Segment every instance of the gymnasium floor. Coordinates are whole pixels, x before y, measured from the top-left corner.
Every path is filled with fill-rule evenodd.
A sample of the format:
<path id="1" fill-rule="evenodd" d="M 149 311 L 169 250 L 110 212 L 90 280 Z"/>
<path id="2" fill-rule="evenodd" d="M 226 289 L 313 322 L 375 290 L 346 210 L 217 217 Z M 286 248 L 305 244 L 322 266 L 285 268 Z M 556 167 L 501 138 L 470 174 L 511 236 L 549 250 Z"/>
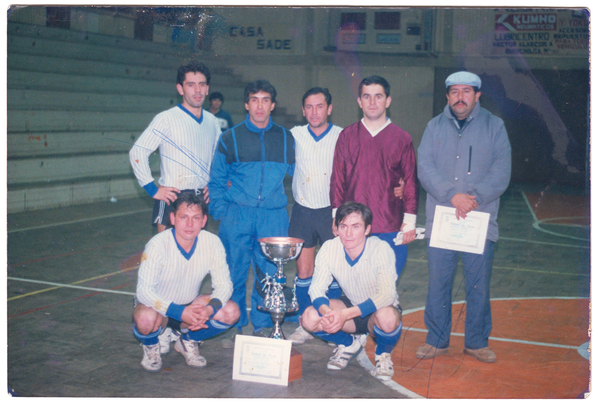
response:
<path id="1" fill-rule="evenodd" d="M 9 393 L 21 397 L 102 397 L 302 398 L 582 398 L 589 389 L 588 332 L 590 321 L 590 287 L 589 196 L 557 186 L 512 184 L 502 198 L 499 220 L 501 237 L 496 248 L 491 288 L 494 327 L 489 345 L 499 357 L 496 364 L 482 364 L 462 353 L 463 288 L 460 267 L 455 282 L 453 335 L 449 354 L 428 361 L 415 359 L 414 351 L 426 339 L 423 313 L 427 288 L 427 268 L 425 240 L 416 241 L 409 246 L 409 260 L 397 285 L 404 314 L 404 333 L 394 352 L 395 378 L 383 384 L 370 376 L 374 346 L 370 338 L 362 355 L 341 372 L 327 371 L 325 365 L 333 349 L 316 339 L 296 347 L 302 354 L 302 378 L 290 382 L 287 387 L 232 380 L 233 349 L 221 349 L 221 336 L 207 341 L 199 348 L 209 363 L 204 369 L 190 369 L 174 350 L 163 357 L 163 370 L 155 374 L 144 371 L 140 365 L 142 350 L 131 333 L 131 313 L 140 253 L 153 232 L 149 224 L 152 203 L 148 197 L 8 215 L 7 340 L 7 381 Z M 425 196 L 422 192 L 418 224 L 423 224 Z M 285 321 L 282 328 L 289 336 L 296 326 Z M 217 224 L 209 221 L 208 230 L 216 233 Z M 290 264 L 285 268 L 289 280 L 294 270 Z"/>

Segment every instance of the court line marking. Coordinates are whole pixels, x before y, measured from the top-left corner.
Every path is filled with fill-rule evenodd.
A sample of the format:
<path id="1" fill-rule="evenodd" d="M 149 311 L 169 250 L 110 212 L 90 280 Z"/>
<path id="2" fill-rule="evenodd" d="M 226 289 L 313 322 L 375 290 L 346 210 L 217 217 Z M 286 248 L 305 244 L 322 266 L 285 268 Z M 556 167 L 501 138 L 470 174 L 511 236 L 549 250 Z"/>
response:
<path id="1" fill-rule="evenodd" d="M 82 218 L 77 220 L 68 221 L 56 223 L 28 227 L 9 230 L 7 232 L 8 234 L 33 230 L 44 229 L 52 227 L 75 224 L 90 221 L 114 218 L 122 216 L 147 212 L 151 211 L 153 209 L 147 208 L 148 209 L 137 210 L 105 215 L 97 217 Z M 588 246 L 574 245 L 550 242 L 536 241 L 523 239 L 504 237 L 500 237 L 499 239 L 507 240 L 525 243 L 541 244 L 555 246 L 579 248 L 589 248 Z M 538 220 L 523 191 L 521 193 L 531 214 L 534 219 L 534 223 L 543 222 Z M 589 241 L 589 239 L 583 239 L 574 237 L 574 239 Z M 541 231 L 549 233 L 551 232 L 540 229 Z"/>
<path id="2" fill-rule="evenodd" d="M 523 268 L 500 266 L 495 266 L 494 264 L 493 268 L 498 269 L 523 272 L 530 272 L 546 274 L 550 274 L 568 276 L 580 277 L 584 277 L 589 278 L 591 274 L 585 274 L 569 273 L 553 271 L 541 270 Z M 412 259 L 408 258 L 407 261 L 422 263 L 426 263 L 429 262 L 425 259 Z M 462 263 L 459 263 L 458 266 L 462 266 Z"/>
<path id="3" fill-rule="evenodd" d="M 35 291 L 28 293 L 15 296 L 7 299 L 9 301 L 37 294 L 62 288 L 71 288 L 85 290 L 105 292 L 128 295 L 135 295 L 135 293 L 111 290 L 101 289 L 90 287 L 85 287 L 76 285 L 86 282 L 92 281 L 97 279 L 127 272 L 138 268 L 140 266 L 133 266 L 118 271 L 82 280 L 69 284 L 65 284 L 46 281 L 37 280 L 14 277 L 7 277 L 8 280 L 18 281 L 41 284 L 50 285 L 55 287 Z"/>
<path id="4" fill-rule="evenodd" d="M 557 220 L 574 219 L 589 218 L 587 217 L 558 217 L 554 218 L 550 218 L 534 222 L 533 227 L 538 230 L 555 236 L 566 237 L 576 240 L 580 240 L 589 242 L 591 240 L 588 238 L 584 238 L 567 235 L 560 233 L 544 229 L 540 225 L 550 221 Z M 585 226 L 577 225 L 561 224 L 559 225 L 586 228 L 590 228 Z"/>
<path id="5" fill-rule="evenodd" d="M 525 243 L 531 243 L 535 244 L 555 246 L 564 247 L 568 247 L 579 248 L 590 249 L 589 243 L 588 245 L 577 245 L 553 242 L 535 241 L 524 239 L 517 238 L 505 237 L 500 236 L 499 239 L 502 240 L 512 241 L 516 242 Z M 589 242 L 589 238 L 584 240 Z"/>
<path id="6" fill-rule="evenodd" d="M 518 343 L 539 346 L 560 348 L 569 349 L 573 349 L 578 350 L 579 346 L 564 345 L 548 343 L 539 342 L 523 340 L 518 339 L 502 338 L 497 337 L 489 336 L 488 340 L 500 341 L 512 343 Z M 428 333 L 428 330 L 419 328 L 403 327 L 403 330 L 410 331 L 420 332 L 424 333 Z M 463 333 L 451 332 L 451 336 L 463 337 L 466 335 Z"/>
<path id="7" fill-rule="evenodd" d="M 583 238 L 557 233 L 552 231 L 546 230 L 540 227 L 540 224 L 546 222 L 550 220 L 560 220 L 576 218 L 588 218 L 586 217 L 563 217 L 551 218 L 543 220 L 539 220 L 532 207 L 524 191 L 521 191 L 521 194 L 535 222 L 532 225 L 533 228 L 542 232 L 550 234 L 556 236 L 577 240 L 585 241 L 590 242 L 590 238 Z M 582 226 L 576 225 L 571 225 L 574 226 L 580 227 Z"/>
<path id="8" fill-rule="evenodd" d="M 577 350 L 580 346 L 562 345 L 549 343 L 503 338 L 489 336 L 489 340 L 493 340 L 500 341 L 518 343 L 534 345 L 560 348 L 573 349 Z M 552 297 L 522 297 L 498 298 L 490 299 L 490 301 L 503 301 L 526 300 L 547 300 L 551 299 L 560 300 L 568 300 L 591 299 L 588 297 Z M 403 315 L 425 310 L 425 306 L 404 311 L 402 311 Z M 428 330 L 419 328 L 403 327 L 403 330 L 428 333 Z M 467 304 L 465 300 L 452 302 L 452 305 L 460 305 Z M 452 332 L 451 336 L 465 337 L 464 333 L 458 333 Z"/>
<path id="9" fill-rule="evenodd" d="M 535 342 L 516 339 L 494 338 L 490 335 L 489 339 L 492 340 L 544 346 L 579 350 L 578 346 L 559 345 L 548 343 Z M 401 385 L 393 380 L 387 381 L 380 381 L 385 385 L 394 390 L 410 398 L 417 399 L 423 399 L 426 398 L 416 393 Z M 550 299 L 560 299 L 564 300 L 583 299 L 590 299 L 590 297 L 513 297 L 511 298 L 501 298 L 491 299 L 490 301 L 524 300 L 539 299 L 537 300 Z M 363 349 L 357 357 L 358 362 L 368 372 L 375 367 Z M 403 315 L 420 311 L 424 311 L 425 306 L 402 311 Z M 427 330 L 418 328 L 403 327 L 402 329 L 408 331 L 427 332 Z M 466 301 L 461 301 L 453 302 L 452 305 L 466 303 Z M 464 336 L 464 334 L 452 333 L 450 335 L 460 336 Z"/>
<path id="10" fill-rule="evenodd" d="M 8 280 L 20 281 L 25 282 L 52 285 L 56 287 L 33 291 L 28 293 L 15 296 L 7 299 L 9 301 L 49 291 L 55 290 L 59 288 L 73 288 L 84 289 L 87 287 L 72 287 L 75 285 L 101 278 L 119 274 L 139 268 L 139 264 L 122 270 L 82 280 L 69 284 L 63 284 L 46 281 L 13 277 L 7 277 Z M 583 277 L 590 277 L 590 274 L 580 274 L 568 273 L 554 272 L 542 270 L 538 270 L 519 268 L 496 266 L 494 268 L 499 269 L 526 272 L 532 272 L 544 274 L 550 274 L 566 276 Z M 426 263 L 428 260 L 420 259 L 408 259 L 407 261 Z M 118 293 L 113 291 L 105 291 L 107 292 Z M 127 294 L 125 293 L 120 291 L 120 294 Z M 517 298 L 509 298 L 513 300 Z M 403 313 L 411 313 L 405 311 Z M 132 295 L 134 293 L 127 293 Z"/>
<path id="11" fill-rule="evenodd" d="M 12 277 L 8 277 L 9 280 L 19 281 L 33 283 L 43 284 L 57 286 L 53 288 L 49 288 L 44 290 L 40 290 L 34 293 L 44 292 L 61 288 L 68 288 L 84 290 L 100 292 L 112 293 L 126 295 L 135 295 L 135 293 L 122 291 L 111 290 L 89 287 L 80 286 L 71 284 L 64 284 L 44 281 L 40 281 L 20 278 Z M 18 298 L 24 297 L 28 295 L 32 295 L 32 293 L 16 296 L 8 299 L 7 301 Z"/>
<path id="12" fill-rule="evenodd" d="M 112 218 L 128 215 L 141 213 L 150 211 L 153 209 L 147 208 L 147 209 L 131 211 L 124 212 L 111 214 L 95 217 L 83 218 L 75 220 L 56 223 L 51 224 L 47 224 L 16 229 L 8 230 L 7 233 L 11 233 L 22 232 L 31 230 L 35 230 L 48 228 L 57 226 L 68 225 L 85 222 Z"/>
<path id="13" fill-rule="evenodd" d="M 523 198 L 525 202 L 527 207 L 528 207 L 529 211 L 532 216 L 534 220 L 534 222 L 537 222 L 538 220 L 537 216 L 530 203 L 524 191 L 521 191 L 522 198 Z"/>

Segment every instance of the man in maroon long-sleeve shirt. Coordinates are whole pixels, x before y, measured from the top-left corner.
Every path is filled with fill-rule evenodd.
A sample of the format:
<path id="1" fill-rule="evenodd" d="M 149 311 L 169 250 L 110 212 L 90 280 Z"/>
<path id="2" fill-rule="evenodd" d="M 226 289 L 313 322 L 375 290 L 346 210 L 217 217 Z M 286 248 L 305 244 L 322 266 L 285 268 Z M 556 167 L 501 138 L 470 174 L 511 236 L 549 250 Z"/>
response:
<path id="1" fill-rule="evenodd" d="M 344 201 L 355 201 L 369 206 L 373 212 L 372 234 L 389 243 L 396 253 L 396 268 L 399 277 L 407 258 L 407 245 L 416 238 L 416 217 L 418 205 L 418 192 L 415 155 L 412 139 L 409 134 L 390 121 L 385 112 L 391 103 L 390 86 L 385 78 L 378 76 L 371 76 L 362 80 L 359 86 L 359 96 L 357 101 L 363 112 L 363 119 L 343 130 L 336 145 L 330 191 L 331 206 L 335 216 L 335 211 Z M 405 184 L 401 198 L 395 195 L 394 188 L 398 186 L 401 178 Z M 395 238 L 400 244 L 396 245 Z"/>

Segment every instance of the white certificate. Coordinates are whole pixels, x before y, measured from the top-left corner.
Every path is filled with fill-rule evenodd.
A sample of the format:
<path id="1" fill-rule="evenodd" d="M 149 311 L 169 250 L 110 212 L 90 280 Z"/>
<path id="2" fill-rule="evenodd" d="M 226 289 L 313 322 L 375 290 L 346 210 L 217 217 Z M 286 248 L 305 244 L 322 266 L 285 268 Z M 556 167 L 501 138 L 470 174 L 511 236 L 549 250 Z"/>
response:
<path id="1" fill-rule="evenodd" d="M 235 344 L 233 364 L 233 379 L 263 383 L 287 386 L 288 382 L 292 342 L 288 340 L 249 336 L 238 334 L 235 338 Z"/>
<path id="2" fill-rule="evenodd" d="M 456 209 L 451 207 L 438 206 L 436 206 L 430 242 L 430 246 L 440 248 L 470 253 L 479 254 L 483 253 L 486 239 L 489 222 L 489 213 L 474 211 L 469 212 L 465 218 L 456 219 Z"/>

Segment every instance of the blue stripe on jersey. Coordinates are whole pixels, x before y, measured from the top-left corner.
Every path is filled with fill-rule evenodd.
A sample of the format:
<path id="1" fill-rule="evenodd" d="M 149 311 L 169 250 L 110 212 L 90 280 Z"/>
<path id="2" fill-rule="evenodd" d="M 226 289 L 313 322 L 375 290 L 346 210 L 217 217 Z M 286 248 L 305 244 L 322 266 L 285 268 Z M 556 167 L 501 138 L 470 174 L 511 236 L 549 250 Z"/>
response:
<path id="1" fill-rule="evenodd" d="M 203 120 L 204 114 L 203 116 L 202 112 L 200 118 L 198 118 L 181 104 L 178 104 L 178 107 L 190 116 L 199 124 L 201 124 Z"/>
<path id="2" fill-rule="evenodd" d="M 317 142 L 323 139 L 329 133 L 333 126 L 333 124 L 331 123 L 329 123 L 328 128 L 319 136 L 316 135 L 310 128 L 310 126 L 307 127 L 309 133 L 315 141 L 316 142 Z"/>
<path id="3" fill-rule="evenodd" d="M 356 259 L 352 260 L 345 250 L 344 251 L 346 260 L 348 264 L 352 267 L 357 264 L 365 250 L 366 246 L 366 239 L 364 244 L 363 249 Z"/>
<path id="4" fill-rule="evenodd" d="M 232 127 L 231 131 L 232 139 L 234 146 L 234 152 L 236 157 L 236 161 L 239 163 L 240 161 L 238 152 L 237 141 L 235 133 L 235 131 Z"/>
<path id="5" fill-rule="evenodd" d="M 175 229 L 174 226 L 171 230 L 173 236 L 177 247 L 181 254 L 189 261 L 193 255 L 195 251 L 197 245 L 198 239 L 198 237 L 195 238 L 194 243 L 189 253 L 184 250 L 180 245 L 177 240 L 175 234 Z"/>

